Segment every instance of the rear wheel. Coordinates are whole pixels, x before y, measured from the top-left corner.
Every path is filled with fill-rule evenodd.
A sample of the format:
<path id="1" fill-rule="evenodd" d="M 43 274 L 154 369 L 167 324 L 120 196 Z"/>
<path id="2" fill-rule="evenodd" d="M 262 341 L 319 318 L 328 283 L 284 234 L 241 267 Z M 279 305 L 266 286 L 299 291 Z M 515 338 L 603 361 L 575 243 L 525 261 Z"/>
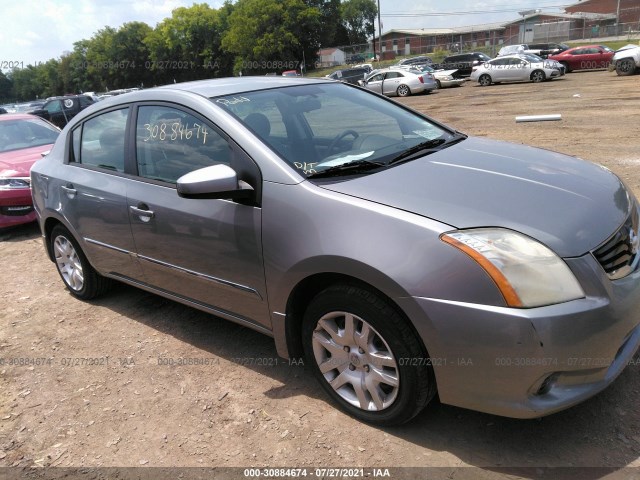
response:
<path id="1" fill-rule="evenodd" d="M 401 84 L 397 89 L 397 95 L 401 97 L 406 97 L 411 95 L 411 91 L 409 87 L 407 85 Z"/>
<path id="2" fill-rule="evenodd" d="M 53 253 L 58 272 L 68 290 L 76 297 L 83 300 L 89 300 L 105 292 L 111 285 L 111 280 L 101 276 L 97 273 L 89 263 L 74 237 L 71 234 L 63 225 L 58 225 L 52 229 L 50 240 L 51 250 Z"/>
<path id="3" fill-rule="evenodd" d="M 481 86 L 487 86 L 491 85 L 492 81 L 491 77 L 487 74 L 484 74 L 479 77 L 478 82 Z"/>
<path id="4" fill-rule="evenodd" d="M 383 426 L 401 424 L 416 416 L 436 393 L 434 374 L 426 353 L 414 330 L 387 300 L 376 294 L 361 287 L 349 285 L 335 285 L 324 290 L 312 300 L 304 315 L 302 332 L 305 355 L 322 387 L 345 412 L 361 420 Z"/>
<path id="5" fill-rule="evenodd" d="M 617 75 L 622 76 L 627 76 L 631 75 L 635 72 L 636 66 L 634 60 L 630 58 L 625 58 L 627 59 L 622 59 L 616 62 L 616 71 Z"/>
<path id="6" fill-rule="evenodd" d="M 537 70 L 532 73 L 530 78 L 534 83 L 538 83 L 543 82 L 546 78 L 546 76 L 544 72 L 540 70 Z"/>
<path id="7" fill-rule="evenodd" d="M 436 79 L 437 88 L 439 89 L 443 87 L 442 86 L 440 80 Z"/>

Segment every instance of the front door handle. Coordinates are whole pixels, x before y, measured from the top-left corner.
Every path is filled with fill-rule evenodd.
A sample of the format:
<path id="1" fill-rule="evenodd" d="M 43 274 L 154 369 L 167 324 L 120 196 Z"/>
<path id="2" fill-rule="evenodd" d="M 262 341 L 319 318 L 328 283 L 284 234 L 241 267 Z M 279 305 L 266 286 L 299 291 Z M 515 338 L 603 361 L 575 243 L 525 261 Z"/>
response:
<path id="1" fill-rule="evenodd" d="M 61 186 L 61 188 L 69 199 L 73 199 L 76 195 L 78 191 L 74 188 L 72 184 L 68 184 L 65 186 Z"/>
<path id="2" fill-rule="evenodd" d="M 129 206 L 131 212 L 138 216 L 141 221 L 145 223 L 150 221 L 154 216 L 154 212 L 150 210 L 146 204 L 142 203 L 137 206 Z"/>

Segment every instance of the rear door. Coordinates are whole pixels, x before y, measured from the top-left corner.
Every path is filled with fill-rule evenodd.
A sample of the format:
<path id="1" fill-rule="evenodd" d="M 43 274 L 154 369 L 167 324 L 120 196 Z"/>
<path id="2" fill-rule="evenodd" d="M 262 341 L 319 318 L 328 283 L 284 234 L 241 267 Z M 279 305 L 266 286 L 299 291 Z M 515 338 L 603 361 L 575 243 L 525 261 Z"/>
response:
<path id="1" fill-rule="evenodd" d="M 76 231 L 84 245 L 83 249 L 94 267 L 101 272 L 138 280 L 142 278 L 141 269 L 134 256 L 135 248 L 129 220 L 126 192 L 130 176 L 125 173 L 125 138 L 131 110 L 127 107 L 120 107 L 95 116 L 85 121 L 70 132 L 72 139 L 68 162 L 64 168 L 64 180 L 60 185 L 60 208 L 71 227 Z"/>

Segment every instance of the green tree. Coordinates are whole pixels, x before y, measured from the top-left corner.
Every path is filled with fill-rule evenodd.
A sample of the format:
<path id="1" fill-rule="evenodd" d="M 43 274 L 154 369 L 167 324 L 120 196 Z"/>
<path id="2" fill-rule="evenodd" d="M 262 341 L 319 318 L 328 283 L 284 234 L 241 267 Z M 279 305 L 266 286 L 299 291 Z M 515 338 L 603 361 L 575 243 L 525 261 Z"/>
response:
<path id="1" fill-rule="evenodd" d="M 152 76 L 148 68 L 148 64 L 150 53 L 148 48 L 144 41 L 145 39 L 152 31 L 151 27 L 143 22 L 129 22 L 121 26 L 113 36 L 112 52 L 115 68 L 114 76 L 116 80 L 113 88 L 127 88 L 141 85 L 151 80 Z"/>
<path id="2" fill-rule="evenodd" d="M 368 38 L 374 35 L 374 23 L 377 12 L 377 7 L 374 0 L 345 0 L 341 6 L 341 12 L 342 22 L 347 31 L 350 44 L 357 44 L 366 43 Z"/>
<path id="3" fill-rule="evenodd" d="M 238 0 L 229 18 L 229 27 L 223 39 L 222 46 L 227 52 L 236 55 L 235 69 L 244 73 L 266 74 L 270 72 L 292 69 L 300 65 L 304 57 L 308 66 L 315 62 L 320 42 L 322 23 L 322 14 L 317 7 L 309 5 L 302 0 Z"/>
<path id="4" fill-rule="evenodd" d="M 171 17 L 164 20 L 145 38 L 145 43 L 149 50 L 151 71 L 153 75 L 153 83 L 158 84 L 229 75 L 231 71 L 231 61 L 222 55 L 221 46 L 222 38 L 228 17 L 234 7 L 228 2 L 219 10 L 214 9 L 205 4 L 195 4 L 190 7 L 181 7 L 173 10 Z"/>
<path id="5" fill-rule="evenodd" d="M 10 78 L 5 75 L 1 70 L 0 72 L 0 103 L 4 103 L 10 101 L 13 84 Z"/>
<path id="6" fill-rule="evenodd" d="M 320 46 L 325 47 L 344 45 L 349 44 L 348 32 L 342 22 L 341 11 L 341 0 L 305 0 L 308 5 L 313 6 L 319 9 L 321 13 L 321 26 Z"/>

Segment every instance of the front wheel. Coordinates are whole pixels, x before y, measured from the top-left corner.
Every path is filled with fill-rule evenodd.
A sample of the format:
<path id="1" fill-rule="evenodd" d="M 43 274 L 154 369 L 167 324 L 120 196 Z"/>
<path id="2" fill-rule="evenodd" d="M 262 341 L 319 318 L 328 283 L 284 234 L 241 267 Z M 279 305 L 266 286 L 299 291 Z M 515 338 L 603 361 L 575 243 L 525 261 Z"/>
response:
<path id="1" fill-rule="evenodd" d="M 616 71 L 617 75 L 622 76 L 627 76 L 632 75 L 635 71 L 636 66 L 634 60 L 630 58 L 625 58 L 627 59 L 622 59 L 616 62 Z"/>
<path id="2" fill-rule="evenodd" d="M 411 91 L 409 87 L 407 85 L 401 84 L 397 89 L 397 95 L 401 97 L 406 97 L 411 95 Z"/>
<path id="3" fill-rule="evenodd" d="M 489 75 L 485 74 L 484 74 L 479 77 L 478 82 L 480 85 L 481 86 L 487 86 L 491 85 L 492 81 L 491 77 Z"/>
<path id="4" fill-rule="evenodd" d="M 546 78 L 546 76 L 544 72 L 540 70 L 537 70 L 532 73 L 530 79 L 531 77 L 532 82 L 536 83 L 540 83 L 544 81 Z"/>
<path id="5" fill-rule="evenodd" d="M 50 240 L 51 250 L 53 253 L 58 272 L 68 290 L 76 297 L 83 300 L 88 300 L 96 297 L 106 291 L 111 286 L 111 281 L 104 277 L 100 276 L 90 264 L 75 239 L 67 229 L 63 225 L 58 225 L 52 229 Z"/>
<path id="6" fill-rule="evenodd" d="M 377 294 L 358 286 L 337 285 L 325 289 L 312 300 L 304 315 L 302 332 L 305 355 L 322 387 L 344 411 L 360 420 L 382 426 L 387 426 L 405 423 L 420 412 L 436 393 L 435 378 L 427 354 L 415 331 L 387 300 Z"/>

